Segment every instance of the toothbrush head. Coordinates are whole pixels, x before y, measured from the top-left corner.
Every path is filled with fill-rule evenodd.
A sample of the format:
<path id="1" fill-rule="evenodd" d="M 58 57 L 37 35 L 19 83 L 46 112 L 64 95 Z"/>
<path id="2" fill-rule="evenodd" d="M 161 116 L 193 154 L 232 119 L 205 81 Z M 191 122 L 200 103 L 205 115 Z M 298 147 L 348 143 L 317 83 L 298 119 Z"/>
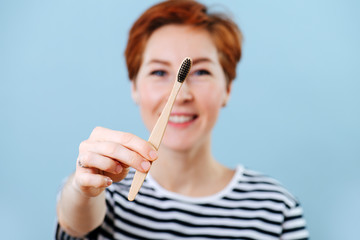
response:
<path id="1" fill-rule="evenodd" d="M 181 83 L 184 82 L 184 81 L 188 75 L 189 74 L 192 63 L 192 60 L 188 57 L 183 60 L 183 61 L 178 72 L 177 81 Z"/>

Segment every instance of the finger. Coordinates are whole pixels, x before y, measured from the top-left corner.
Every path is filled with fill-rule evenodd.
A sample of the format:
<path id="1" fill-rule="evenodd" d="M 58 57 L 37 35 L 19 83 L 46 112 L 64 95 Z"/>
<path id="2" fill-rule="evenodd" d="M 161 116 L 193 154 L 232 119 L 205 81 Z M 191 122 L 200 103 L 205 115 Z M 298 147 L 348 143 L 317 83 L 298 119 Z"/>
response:
<path id="1" fill-rule="evenodd" d="M 77 180 L 79 187 L 83 188 L 91 188 L 89 187 L 98 188 L 104 188 L 110 186 L 112 183 L 112 181 L 109 177 L 98 174 L 84 173 L 77 175 Z"/>
<path id="2" fill-rule="evenodd" d="M 122 172 L 123 168 L 123 167 L 119 162 L 112 159 L 108 157 L 94 153 L 90 152 L 85 152 L 87 153 L 80 154 L 78 158 L 78 164 L 80 167 L 87 168 L 94 168 L 107 172 L 115 174 L 118 174 Z"/>
<path id="3" fill-rule="evenodd" d="M 118 182 L 124 179 L 127 175 L 129 171 L 129 167 L 124 167 L 123 171 L 119 174 L 115 174 L 104 172 L 104 175 L 107 176 L 111 178 L 113 182 Z"/>
<path id="4" fill-rule="evenodd" d="M 152 161 L 157 159 L 158 155 L 157 152 L 151 144 L 147 141 L 133 134 L 125 132 L 117 131 L 101 127 L 96 127 L 91 134 L 89 139 L 97 141 L 106 141 L 118 143 L 138 153 L 147 159 Z"/>
<path id="5" fill-rule="evenodd" d="M 151 165 L 149 161 L 137 153 L 117 143 L 111 142 L 99 142 L 83 141 L 80 146 L 80 153 L 85 152 L 84 149 L 91 152 L 111 158 L 120 162 L 123 164 L 130 166 L 138 170 L 143 172 L 147 172 Z"/>

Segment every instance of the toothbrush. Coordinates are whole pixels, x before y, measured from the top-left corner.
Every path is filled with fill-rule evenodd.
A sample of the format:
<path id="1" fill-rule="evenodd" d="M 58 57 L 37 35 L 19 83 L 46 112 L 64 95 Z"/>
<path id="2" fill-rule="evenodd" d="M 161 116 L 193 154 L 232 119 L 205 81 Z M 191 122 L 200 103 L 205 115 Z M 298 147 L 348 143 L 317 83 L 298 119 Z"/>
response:
<path id="1" fill-rule="evenodd" d="M 166 128 L 170 114 L 172 108 L 175 101 L 177 95 L 184 81 L 188 75 L 193 61 L 189 58 L 185 58 L 182 63 L 178 71 L 177 78 L 173 86 L 173 88 L 167 102 L 150 135 L 148 142 L 152 144 L 155 149 L 158 150 Z M 133 201 L 140 189 L 148 173 L 139 172 L 141 171 L 136 171 L 132 182 L 128 196 L 128 201 Z"/>

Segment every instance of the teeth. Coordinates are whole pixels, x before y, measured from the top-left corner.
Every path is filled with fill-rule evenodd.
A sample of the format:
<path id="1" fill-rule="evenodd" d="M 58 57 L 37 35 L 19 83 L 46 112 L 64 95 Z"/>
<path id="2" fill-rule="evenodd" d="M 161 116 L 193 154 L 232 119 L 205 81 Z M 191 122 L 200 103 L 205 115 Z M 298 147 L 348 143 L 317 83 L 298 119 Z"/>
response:
<path id="1" fill-rule="evenodd" d="M 174 123 L 184 123 L 189 121 L 193 119 L 193 117 L 191 116 L 177 115 L 173 115 L 175 116 L 170 116 L 169 121 L 173 122 Z"/>

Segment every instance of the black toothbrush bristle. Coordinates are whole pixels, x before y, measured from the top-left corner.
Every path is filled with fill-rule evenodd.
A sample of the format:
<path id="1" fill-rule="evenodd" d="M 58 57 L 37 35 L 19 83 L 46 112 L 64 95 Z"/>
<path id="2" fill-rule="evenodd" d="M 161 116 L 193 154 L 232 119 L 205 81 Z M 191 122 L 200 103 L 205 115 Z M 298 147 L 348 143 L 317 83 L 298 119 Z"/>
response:
<path id="1" fill-rule="evenodd" d="M 182 63 L 178 72 L 178 76 L 177 81 L 181 83 L 184 82 L 184 81 L 188 75 L 189 74 L 192 63 L 192 60 L 189 58 L 185 58 Z"/>

